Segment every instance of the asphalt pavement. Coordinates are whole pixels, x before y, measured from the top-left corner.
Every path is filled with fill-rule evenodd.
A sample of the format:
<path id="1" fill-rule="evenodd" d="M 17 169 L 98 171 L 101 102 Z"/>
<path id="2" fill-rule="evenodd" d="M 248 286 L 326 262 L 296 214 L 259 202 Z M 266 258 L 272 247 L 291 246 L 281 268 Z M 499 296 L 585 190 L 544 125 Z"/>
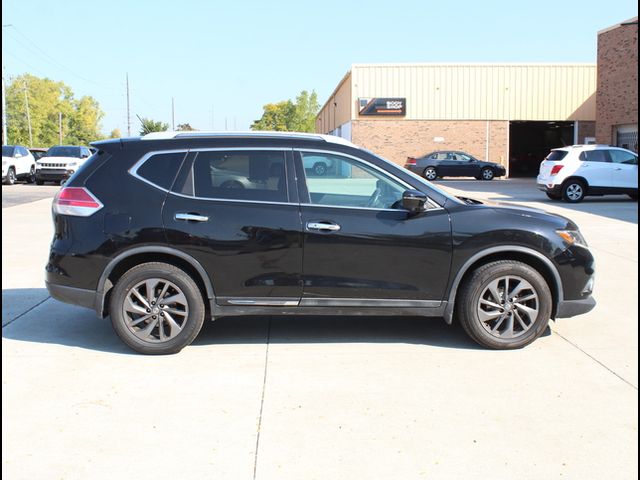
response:
<path id="1" fill-rule="evenodd" d="M 478 348 L 458 326 L 446 326 L 442 320 L 413 318 L 269 317 L 222 319 L 205 325 L 196 342 L 175 356 L 153 357 L 134 354 L 119 341 L 107 320 L 97 319 L 92 311 L 51 300 L 44 286 L 43 273 L 52 233 L 49 198 L 4 208 L 7 188 L 3 187 L 2 286 L 3 475 L 11 479 L 116 479 L 361 479 L 611 479 L 638 478 L 638 312 L 637 305 L 638 267 L 637 204 L 622 197 L 593 198 L 575 206 L 549 201 L 530 180 L 443 181 L 438 184 L 457 194 L 543 208 L 572 218 L 581 227 L 596 258 L 596 309 L 585 315 L 552 323 L 546 334 L 530 346 L 517 351 L 497 352 Z"/>

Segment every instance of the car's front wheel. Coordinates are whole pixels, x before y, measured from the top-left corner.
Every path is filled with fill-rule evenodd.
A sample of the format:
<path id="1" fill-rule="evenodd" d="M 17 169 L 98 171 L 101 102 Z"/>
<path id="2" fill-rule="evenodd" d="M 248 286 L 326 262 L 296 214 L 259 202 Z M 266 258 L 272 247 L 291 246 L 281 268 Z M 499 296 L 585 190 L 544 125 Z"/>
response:
<path id="1" fill-rule="evenodd" d="M 113 289 L 110 304 L 110 314 L 113 328 L 124 343 L 137 352 L 147 354 L 175 354 L 193 341 L 203 325 L 205 310 L 203 299 L 197 284 L 186 272 L 172 265 L 158 262 L 140 264 L 126 272 L 117 282 Z"/>
<path id="2" fill-rule="evenodd" d="M 10 167 L 7 172 L 6 178 L 4 183 L 8 185 L 14 185 L 17 179 L 14 167 Z"/>
<path id="3" fill-rule="evenodd" d="M 548 284 L 539 272 L 529 265 L 513 260 L 503 260 L 489 263 L 475 270 L 462 286 L 456 305 L 457 318 L 469 336 L 483 346 L 494 349 L 516 349 L 530 344 L 542 334 L 547 326 L 552 311 L 551 294 Z"/>
<path id="4" fill-rule="evenodd" d="M 494 176 L 495 176 L 494 171 L 490 168 L 483 168 L 481 172 L 481 176 L 482 180 L 486 180 L 487 181 L 493 180 Z"/>
<path id="5" fill-rule="evenodd" d="M 28 174 L 27 181 L 30 185 L 31 184 L 35 183 L 36 179 L 36 171 L 34 166 L 33 165 L 30 169 L 29 176 Z"/>
<path id="6" fill-rule="evenodd" d="M 434 167 L 427 167 L 424 171 L 424 176 L 427 180 L 431 181 L 436 180 L 438 176 L 437 171 Z"/>

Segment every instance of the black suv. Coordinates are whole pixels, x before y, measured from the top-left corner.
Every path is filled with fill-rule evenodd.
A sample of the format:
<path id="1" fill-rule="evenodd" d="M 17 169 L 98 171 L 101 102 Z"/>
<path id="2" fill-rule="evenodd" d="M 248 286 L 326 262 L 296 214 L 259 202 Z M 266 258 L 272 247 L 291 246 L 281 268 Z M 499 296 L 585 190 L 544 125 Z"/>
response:
<path id="1" fill-rule="evenodd" d="M 206 318 L 245 315 L 414 315 L 460 321 L 470 336 L 485 347 L 502 349 L 523 347 L 541 335 L 551 318 L 568 317 L 592 310 L 594 260 L 577 226 L 568 219 L 536 210 L 487 204 L 464 198 L 455 198 L 404 169 L 337 137 L 308 134 L 220 134 L 163 132 L 136 138 L 96 142 L 97 151 L 58 193 L 53 203 L 55 233 L 46 270 L 47 289 L 54 298 L 94 309 L 101 318 L 110 315 L 114 330 L 127 345 L 141 353 L 162 354 L 177 352 L 194 340 Z M 332 166 L 331 176 L 307 176 L 304 166 L 306 157 L 325 157 Z"/>

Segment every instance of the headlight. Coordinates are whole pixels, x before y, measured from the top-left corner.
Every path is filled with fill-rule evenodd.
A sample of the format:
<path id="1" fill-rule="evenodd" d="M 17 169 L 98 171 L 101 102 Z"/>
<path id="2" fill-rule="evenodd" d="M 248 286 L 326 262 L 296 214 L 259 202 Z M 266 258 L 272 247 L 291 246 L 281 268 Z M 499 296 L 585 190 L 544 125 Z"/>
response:
<path id="1" fill-rule="evenodd" d="M 579 230 L 557 230 L 558 235 L 564 240 L 567 245 L 576 245 L 585 247 L 589 247 L 586 241 L 582 235 Z"/>

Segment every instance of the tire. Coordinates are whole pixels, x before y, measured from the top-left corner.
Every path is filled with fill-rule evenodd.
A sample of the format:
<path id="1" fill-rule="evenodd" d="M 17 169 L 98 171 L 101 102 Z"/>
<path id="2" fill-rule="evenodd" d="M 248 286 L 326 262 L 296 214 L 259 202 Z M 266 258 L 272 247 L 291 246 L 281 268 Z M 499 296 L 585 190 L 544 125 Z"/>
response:
<path id="1" fill-rule="evenodd" d="M 482 180 L 489 181 L 493 180 L 495 176 L 494 171 L 490 168 L 483 168 L 481 171 L 481 175 L 480 175 Z"/>
<path id="2" fill-rule="evenodd" d="M 27 183 L 32 184 L 36 182 L 36 175 L 35 166 L 32 166 L 30 170 L 30 172 L 26 179 Z"/>
<path id="3" fill-rule="evenodd" d="M 326 175 L 327 171 L 327 166 L 323 163 L 319 162 L 315 164 L 314 163 L 313 170 L 314 174 L 318 176 L 322 176 Z"/>
<path id="4" fill-rule="evenodd" d="M 561 195 L 550 193 L 552 192 L 545 192 L 548 198 L 554 200 L 559 200 L 562 198 Z"/>
<path id="5" fill-rule="evenodd" d="M 493 349 L 515 349 L 523 347 L 531 343 L 539 337 L 547 327 L 552 310 L 552 296 L 548 284 L 539 272 L 527 264 L 511 260 L 503 260 L 489 263 L 472 272 L 462 286 L 455 306 L 456 317 L 470 337 L 482 346 Z M 517 296 L 524 301 L 511 303 L 509 297 L 500 299 L 495 297 L 492 292 L 502 295 L 505 290 L 514 291 L 519 288 L 523 288 Z M 494 305 L 500 305 L 499 309 L 487 304 L 487 300 Z M 535 298 L 526 299 L 534 294 Z"/>
<path id="6" fill-rule="evenodd" d="M 36 185 L 41 186 L 42 184 L 43 186 L 45 182 L 42 180 L 40 180 L 36 179 Z"/>
<path id="7" fill-rule="evenodd" d="M 5 184 L 10 185 L 14 185 L 17 179 L 14 167 L 10 167 L 7 172 L 6 178 L 4 182 Z"/>
<path id="8" fill-rule="evenodd" d="M 424 176 L 427 180 L 432 181 L 436 180 L 438 176 L 437 171 L 434 167 L 427 167 L 424 171 Z"/>
<path id="9" fill-rule="evenodd" d="M 586 194 L 586 186 L 584 182 L 580 180 L 568 180 L 563 184 L 562 193 L 562 198 L 565 202 L 572 203 L 577 203 L 581 202 L 584 198 Z"/>
<path id="10" fill-rule="evenodd" d="M 113 327 L 120 339 L 133 350 L 140 353 L 162 355 L 176 353 L 193 341 L 198 334 L 204 322 L 205 307 L 202 295 L 195 281 L 184 271 L 172 265 L 158 262 L 150 262 L 133 267 L 120 278 L 113 289 L 110 302 L 110 314 Z M 154 296 L 163 294 L 165 300 L 171 297 L 175 300 L 165 304 Z M 147 289 L 149 284 L 154 293 L 150 295 Z M 173 327 L 169 320 L 172 320 L 177 327 Z"/>

